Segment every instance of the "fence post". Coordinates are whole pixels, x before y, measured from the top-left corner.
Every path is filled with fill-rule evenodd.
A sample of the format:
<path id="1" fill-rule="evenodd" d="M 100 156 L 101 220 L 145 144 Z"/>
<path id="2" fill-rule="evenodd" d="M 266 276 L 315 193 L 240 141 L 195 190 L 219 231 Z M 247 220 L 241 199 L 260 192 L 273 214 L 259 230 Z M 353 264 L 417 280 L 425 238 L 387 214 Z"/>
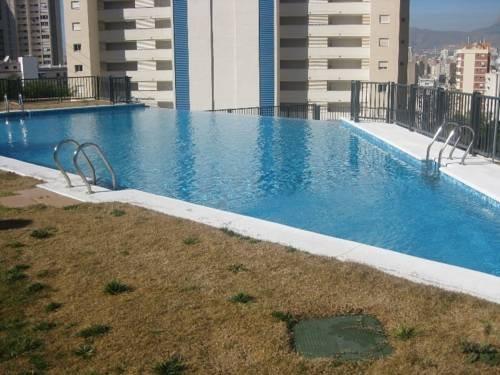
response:
<path id="1" fill-rule="evenodd" d="M 126 103 L 130 103 L 131 101 L 131 78 L 127 76 L 125 78 L 126 99 Z"/>
<path id="2" fill-rule="evenodd" d="M 394 104 L 395 100 L 394 96 L 395 92 L 395 84 L 390 82 L 387 84 L 388 90 L 388 98 L 386 114 L 386 123 L 393 123 Z"/>
<path id="3" fill-rule="evenodd" d="M 318 104 L 314 104 L 313 107 L 313 119 L 316 120 L 320 120 L 320 106 Z"/>
<path id="4" fill-rule="evenodd" d="M 416 84 L 411 84 L 410 87 L 410 92 L 408 105 L 409 115 L 409 119 L 408 123 L 410 131 L 414 131 L 415 126 L 416 122 L 416 112 L 417 92 L 418 88 Z"/>
<path id="5" fill-rule="evenodd" d="M 112 104 L 115 104 L 114 91 L 113 78 L 111 75 L 109 78 L 109 99 Z"/>
<path id="6" fill-rule="evenodd" d="M 476 138 L 472 149 L 472 153 L 475 154 L 475 150 L 479 143 L 481 137 L 480 130 L 481 117 L 482 95 L 477 91 L 472 94 L 471 122 L 472 127 L 476 134 Z"/>
<path id="7" fill-rule="evenodd" d="M 495 122 L 493 141 L 492 156 L 492 162 L 495 163 L 496 159 L 497 148 L 498 142 L 498 130 L 500 118 L 499 119 L 500 109 L 500 98 L 496 98 L 494 122 Z"/>
<path id="8" fill-rule="evenodd" d="M 359 122 L 360 108 L 360 100 L 361 82 L 359 81 L 352 81 L 351 86 L 351 120 L 357 123 Z"/>

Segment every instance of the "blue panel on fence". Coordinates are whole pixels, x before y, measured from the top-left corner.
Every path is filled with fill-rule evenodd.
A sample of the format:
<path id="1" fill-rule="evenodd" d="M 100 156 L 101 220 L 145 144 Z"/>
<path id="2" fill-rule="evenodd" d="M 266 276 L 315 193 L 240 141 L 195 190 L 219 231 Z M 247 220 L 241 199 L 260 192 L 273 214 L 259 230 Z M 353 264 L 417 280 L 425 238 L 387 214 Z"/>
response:
<path id="1" fill-rule="evenodd" d="M 275 105 L 275 22 L 275 9 L 274 0 L 259 0 L 259 50 L 260 84 L 260 106 L 262 107 Z"/>
<path id="2" fill-rule="evenodd" d="M 190 110 L 189 71 L 189 57 L 188 34 L 188 5 L 187 0 L 173 0 L 174 45 L 175 77 L 176 108 L 182 110 Z"/>

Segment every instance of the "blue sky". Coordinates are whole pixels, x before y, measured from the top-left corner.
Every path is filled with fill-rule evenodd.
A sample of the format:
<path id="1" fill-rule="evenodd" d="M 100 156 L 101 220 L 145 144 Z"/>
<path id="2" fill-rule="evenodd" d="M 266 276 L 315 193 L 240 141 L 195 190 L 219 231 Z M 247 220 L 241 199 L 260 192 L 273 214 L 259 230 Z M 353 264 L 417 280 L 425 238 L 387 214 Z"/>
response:
<path id="1" fill-rule="evenodd" d="M 411 16 L 412 26 L 437 30 L 458 30 L 467 31 L 491 25 L 500 17 L 500 0 L 411 0 L 412 14 Z"/>

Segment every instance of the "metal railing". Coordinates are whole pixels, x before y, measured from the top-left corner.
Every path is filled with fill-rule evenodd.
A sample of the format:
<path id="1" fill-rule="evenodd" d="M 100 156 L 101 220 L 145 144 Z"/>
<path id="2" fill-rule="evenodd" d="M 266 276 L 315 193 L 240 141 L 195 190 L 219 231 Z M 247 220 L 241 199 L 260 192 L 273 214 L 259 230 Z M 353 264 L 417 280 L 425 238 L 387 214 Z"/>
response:
<path id="1" fill-rule="evenodd" d="M 275 117 L 301 119 L 320 120 L 339 120 L 342 118 L 349 118 L 351 115 L 351 107 L 350 103 L 335 103 L 328 106 L 312 104 L 298 104 L 274 106 L 262 107 L 253 107 L 215 110 L 210 112 L 226 113 L 240 115 L 258 116 L 267 117 Z"/>
<path id="2" fill-rule="evenodd" d="M 110 77 L 89 76 L 85 77 L 71 77 L 28 79 L 0 79 L 0 97 L 6 97 L 12 101 L 18 101 L 19 96 L 23 98 L 24 103 L 33 102 L 51 101 L 90 100 L 107 100 L 113 103 L 131 102 L 131 88 L 130 77 Z"/>
<path id="3" fill-rule="evenodd" d="M 470 152 L 495 159 L 500 157 L 500 139 L 498 135 L 500 106 L 500 97 L 485 96 L 477 92 L 472 94 L 455 91 L 448 91 L 441 88 L 426 88 L 415 85 L 406 85 L 391 83 L 367 82 L 353 81 L 351 91 L 351 120 L 358 122 L 364 120 L 393 123 L 428 136 L 433 137 L 444 122 L 453 122 L 461 126 L 466 126 L 471 128 L 476 135 Z M 468 132 L 461 137 L 457 146 L 463 149 L 467 149 L 472 141 L 472 133 Z M 446 140 L 448 133 L 439 134 L 439 140 Z"/>

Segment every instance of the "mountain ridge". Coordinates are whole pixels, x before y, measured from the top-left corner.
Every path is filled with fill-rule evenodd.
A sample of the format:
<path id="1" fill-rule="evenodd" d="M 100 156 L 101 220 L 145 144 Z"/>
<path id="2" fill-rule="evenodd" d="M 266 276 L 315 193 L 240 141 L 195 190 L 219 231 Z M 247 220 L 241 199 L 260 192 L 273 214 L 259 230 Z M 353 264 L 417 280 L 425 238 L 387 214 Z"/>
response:
<path id="1" fill-rule="evenodd" d="M 435 49 L 433 48 L 440 49 L 450 46 L 463 47 L 469 39 L 472 42 L 483 40 L 491 43 L 493 47 L 500 47 L 500 18 L 492 25 L 470 31 L 440 31 L 422 28 L 418 28 L 414 27 L 410 29 L 410 44 L 416 52 L 424 50 Z"/>

